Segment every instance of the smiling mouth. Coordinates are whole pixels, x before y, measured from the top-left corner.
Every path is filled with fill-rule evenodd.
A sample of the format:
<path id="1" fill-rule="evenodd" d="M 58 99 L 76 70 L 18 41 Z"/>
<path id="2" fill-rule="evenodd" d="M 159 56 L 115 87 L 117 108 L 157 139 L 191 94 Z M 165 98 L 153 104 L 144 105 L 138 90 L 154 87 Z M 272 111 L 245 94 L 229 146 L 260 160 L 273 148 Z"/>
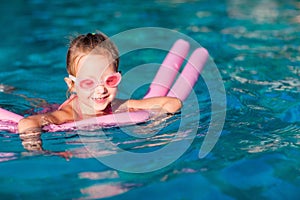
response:
<path id="1" fill-rule="evenodd" d="M 90 98 L 97 103 L 102 103 L 109 97 L 107 96 L 103 97 L 99 98 L 101 97 L 95 98 Z"/>

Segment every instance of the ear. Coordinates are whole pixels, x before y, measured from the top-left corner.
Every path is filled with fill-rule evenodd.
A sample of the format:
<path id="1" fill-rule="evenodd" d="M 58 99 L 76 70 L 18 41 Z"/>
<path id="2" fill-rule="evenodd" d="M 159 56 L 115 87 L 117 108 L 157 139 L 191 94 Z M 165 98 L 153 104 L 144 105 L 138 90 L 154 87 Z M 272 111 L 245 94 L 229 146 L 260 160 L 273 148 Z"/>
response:
<path id="1" fill-rule="evenodd" d="M 69 90 L 73 92 L 75 90 L 73 81 L 69 78 L 67 77 L 65 77 L 64 80 L 66 83 L 69 89 Z"/>

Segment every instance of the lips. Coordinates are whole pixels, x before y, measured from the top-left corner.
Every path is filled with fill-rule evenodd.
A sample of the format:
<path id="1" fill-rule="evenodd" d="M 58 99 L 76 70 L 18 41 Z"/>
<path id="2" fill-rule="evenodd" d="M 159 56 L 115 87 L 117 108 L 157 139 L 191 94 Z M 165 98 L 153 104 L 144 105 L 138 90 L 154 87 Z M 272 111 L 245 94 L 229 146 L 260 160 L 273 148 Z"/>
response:
<path id="1" fill-rule="evenodd" d="M 109 96 L 107 96 L 103 97 L 91 98 L 94 102 L 99 103 L 104 103 L 108 97 Z"/>

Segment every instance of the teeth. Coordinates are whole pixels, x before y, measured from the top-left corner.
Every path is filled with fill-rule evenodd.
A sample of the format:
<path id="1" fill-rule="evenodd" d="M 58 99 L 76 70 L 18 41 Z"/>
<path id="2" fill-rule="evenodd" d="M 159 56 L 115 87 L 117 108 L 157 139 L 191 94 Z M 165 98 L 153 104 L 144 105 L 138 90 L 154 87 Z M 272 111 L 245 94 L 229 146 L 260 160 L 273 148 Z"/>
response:
<path id="1" fill-rule="evenodd" d="M 103 100 L 105 98 L 101 97 L 103 98 L 92 98 L 95 100 Z"/>

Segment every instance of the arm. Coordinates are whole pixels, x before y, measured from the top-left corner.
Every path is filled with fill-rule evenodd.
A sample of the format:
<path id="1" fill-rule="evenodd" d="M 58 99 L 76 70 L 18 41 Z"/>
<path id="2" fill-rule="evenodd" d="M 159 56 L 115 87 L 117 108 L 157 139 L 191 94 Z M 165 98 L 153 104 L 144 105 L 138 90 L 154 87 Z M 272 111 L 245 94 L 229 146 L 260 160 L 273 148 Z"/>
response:
<path id="1" fill-rule="evenodd" d="M 143 109 L 147 110 L 154 109 L 158 109 L 163 112 L 166 113 L 174 113 L 181 109 L 182 105 L 182 103 L 178 98 L 172 97 L 151 97 L 153 98 L 149 98 L 138 100 L 128 100 L 126 104 L 128 109 L 132 108 L 133 109 Z"/>
<path id="2" fill-rule="evenodd" d="M 73 120 L 73 118 L 72 111 L 69 109 L 64 109 L 62 110 L 56 111 L 49 113 L 30 116 L 26 118 L 21 119 L 18 124 L 18 132 L 21 133 L 26 133 L 27 130 L 38 129 L 48 124 L 61 124 L 68 121 Z"/>
<path id="3" fill-rule="evenodd" d="M 59 111 L 55 111 L 51 113 L 46 114 L 34 115 L 20 120 L 18 125 L 18 129 L 21 141 L 24 148 L 29 151 L 39 152 L 44 154 L 57 155 L 69 160 L 72 155 L 69 151 L 64 152 L 55 152 L 44 150 L 42 146 L 42 141 L 40 136 L 41 134 L 41 128 L 45 125 L 50 123 L 57 124 L 61 124 L 69 120 L 73 120 L 72 114 L 73 113 L 67 110 L 61 110 Z"/>

